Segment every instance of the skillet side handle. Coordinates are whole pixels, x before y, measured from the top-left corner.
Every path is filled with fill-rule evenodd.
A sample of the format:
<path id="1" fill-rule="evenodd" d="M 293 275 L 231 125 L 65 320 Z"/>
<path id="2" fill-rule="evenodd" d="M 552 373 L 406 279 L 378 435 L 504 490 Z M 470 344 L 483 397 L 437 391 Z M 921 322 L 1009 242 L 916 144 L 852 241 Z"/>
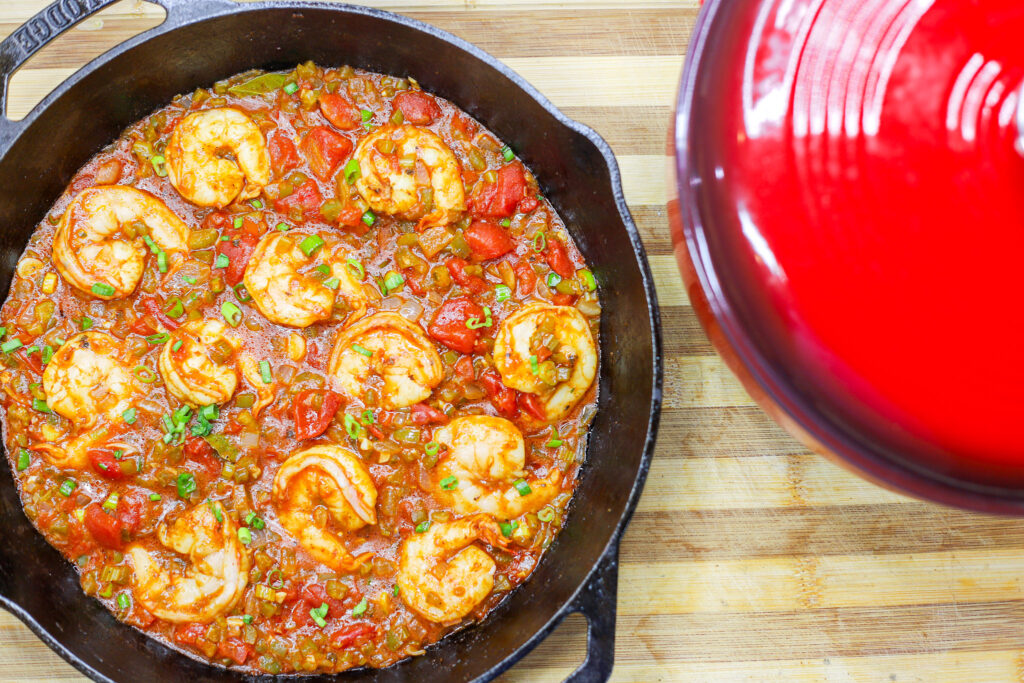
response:
<path id="1" fill-rule="evenodd" d="M 54 39 L 85 18 L 118 1 L 114 0 L 56 0 L 28 20 L 0 43 L 0 154 L 6 152 L 18 124 L 7 118 L 7 113 L 10 78 L 25 62 Z"/>
<path id="2" fill-rule="evenodd" d="M 617 604 L 618 560 L 619 548 L 617 540 L 614 545 L 608 548 L 599 565 L 577 597 L 575 604 L 576 610 L 585 616 L 588 622 L 587 655 L 583 663 L 571 674 L 566 678 L 566 683 L 603 683 L 610 678 L 614 663 L 615 633 Z"/>

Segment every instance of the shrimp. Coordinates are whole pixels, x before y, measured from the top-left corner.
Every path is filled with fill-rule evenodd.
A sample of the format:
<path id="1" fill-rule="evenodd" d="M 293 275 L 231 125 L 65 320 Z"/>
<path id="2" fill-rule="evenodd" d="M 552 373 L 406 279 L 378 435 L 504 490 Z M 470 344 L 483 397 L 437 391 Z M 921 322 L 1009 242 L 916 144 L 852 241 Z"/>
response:
<path id="1" fill-rule="evenodd" d="M 185 117 L 174 129 L 165 151 L 168 178 L 177 191 L 187 200 L 200 206 L 222 208 L 236 201 L 244 201 L 258 196 L 270 180 L 271 160 L 262 131 L 251 118 L 240 110 L 228 107 L 193 112 Z"/>
<path id="2" fill-rule="evenodd" d="M 343 391 L 352 397 L 362 397 L 369 388 L 378 390 L 380 407 L 391 410 L 409 406 L 426 399 L 443 378 L 443 368 L 440 356 L 419 325 L 391 312 L 381 312 L 359 320 L 341 332 L 335 342 L 329 362 L 329 371 Z"/>
<path id="3" fill-rule="evenodd" d="M 159 199 L 145 191 L 126 186 L 105 186 L 86 189 L 74 198 L 60 220 L 53 239 L 53 263 L 63 278 L 77 289 L 101 299 L 108 300 L 127 297 L 133 292 L 142 278 L 147 249 L 138 229 L 139 224 L 144 225 L 152 242 L 166 253 L 166 258 L 174 258 L 172 273 L 185 260 L 176 256 L 188 253 L 189 227 Z"/>
<path id="4" fill-rule="evenodd" d="M 579 311 L 572 307 L 533 303 L 522 307 L 503 321 L 496 336 L 493 351 L 494 364 L 506 385 L 519 391 L 538 395 L 545 417 L 549 421 L 555 421 L 566 415 L 583 396 L 594 380 L 597 366 L 597 349 L 587 321 Z"/>
<path id="5" fill-rule="evenodd" d="M 268 383 L 263 380 L 262 373 L 259 367 L 259 363 L 250 353 L 246 352 L 241 355 L 239 363 L 243 376 L 257 394 L 257 400 L 250 409 L 254 418 L 258 417 L 261 411 L 273 401 L 275 394 L 275 381 Z"/>
<path id="6" fill-rule="evenodd" d="M 228 327 L 223 323 L 214 319 L 189 321 L 172 333 L 159 356 L 158 368 L 169 392 L 183 402 L 195 407 L 226 402 L 233 396 L 238 382 L 238 372 L 232 357 L 241 345 L 240 340 L 228 334 Z"/>
<path id="7" fill-rule="evenodd" d="M 136 381 L 124 358 L 123 342 L 108 334 L 90 331 L 81 333 L 68 340 L 54 355 L 43 374 L 43 386 L 49 407 L 82 429 L 91 428 L 101 416 L 108 419 L 120 414 L 131 405 L 131 398 L 136 391 Z"/>
<path id="8" fill-rule="evenodd" d="M 219 615 L 232 609 L 242 596 L 247 586 L 251 561 L 246 549 L 237 536 L 237 525 L 220 503 L 211 501 L 199 504 L 170 524 L 161 524 L 157 533 L 162 546 L 188 557 L 188 564 L 182 570 L 180 558 L 165 558 L 137 543 L 130 545 L 126 553 L 133 568 L 132 587 L 137 600 L 154 615 L 164 620 L 177 623 L 190 622 L 210 623 Z"/>
<path id="9" fill-rule="evenodd" d="M 511 519 L 539 509 L 550 502 L 559 493 L 560 472 L 553 467 L 546 478 L 525 478 L 525 449 L 522 435 L 516 426 L 504 418 L 481 415 L 458 417 L 434 432 L 434 440 L 446 447 L 448 452 L 431 472 L 435 496 L 461 514 L 485 512 L 499 519 Z"/>
<path id="10" fill-rule="evenodd" d="M 357 147 L 353 157 L 358 161 L 361 174 L 355 184 L 358 191 L 375 211 L 419 222 L 418 229 L 446 225 L 456 220 L 465 209 L 465 193 L 460 166 L 453 152 L 438 135 L 425 128 L 411 125 L 384 126 L 363 138 Z"/>
<path id="11" fill-rule="evenodd" d="M 371 557 L 373 553 L 365 553 L 355 558 L 344 545 L 341 536 L 369 524 L 376 524 L 376 506 L 377 491 L 368 471 L 358 458 L 338 445 L 321 445 L 306 449 L 289 457 L 279 469 L 274 479 L 273 496 L 280 522 L 316 560 L 337 571 L 351 571 Z"/>
<path id="12" fill-rule="evenodd" d="M 307 256 L 300 245 L 314 236 L 308 236 L 301 243 L 299 237 L 274 231 L 260 241 L 246 266 L 244 277 L 244 283 L 256 306 L 262 314 L 274 323 L 295 327 L 307 327 L 331 316 L 339 296 L 347 306 L 358 314 L 365 310 L 368 296 L 346 263 L 348 254 L 343 247 L 323 248 L 313 256 Z M 320 280 L 312 278 L 314 262 L 320 259 L 321 254 L 326 254 L 325 260 L 330 269 L 330 277 Z"/>
<path id="13" fill-rule="evenodd" d="M 493 589 L 496 564 L 488 553 L 473 543 L 480 539 L 492 545 L 504 547 L 505 543 L 497 523 L 489 515 L 480 514 L 446 523 L 435 523 L 424 533 L 411 535 L 404 540 L 400 552 L 398 579 L 399 594 L 407 606 L 432 622 L 441 623 L 454 622 L 465 616 L 489 595 Z"/>

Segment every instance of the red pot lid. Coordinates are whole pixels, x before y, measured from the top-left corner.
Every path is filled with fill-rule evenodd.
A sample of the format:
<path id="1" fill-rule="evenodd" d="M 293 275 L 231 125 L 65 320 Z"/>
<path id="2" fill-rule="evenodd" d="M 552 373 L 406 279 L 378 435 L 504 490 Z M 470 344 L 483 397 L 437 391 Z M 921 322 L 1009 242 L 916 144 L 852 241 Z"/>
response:
<path id="1" fill-rule="evenodd" d="M 716 5 L 714 23 L 694 49 L 699 60 L 690 113 L 687 166 L 707 249 L 722 290 L 752 342 L 819 411 L 851 426 L 921 467 L 960 478 L 1024 485 L 1024 156 L 1015 148 L 1024 59 L 1024 2 L 1017 0 L 733 0 Z"/>

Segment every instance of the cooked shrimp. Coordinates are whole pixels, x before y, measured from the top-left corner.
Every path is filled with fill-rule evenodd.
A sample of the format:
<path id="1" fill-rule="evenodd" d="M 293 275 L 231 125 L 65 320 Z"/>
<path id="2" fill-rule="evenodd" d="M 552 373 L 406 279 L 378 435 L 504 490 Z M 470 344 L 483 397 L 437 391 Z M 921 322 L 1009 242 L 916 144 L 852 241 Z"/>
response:
<path id="1" fill-rule="evenodd" d="M 203 502 L 168 525 L 162 524 L 158 530 L 158 538 L 165 547 L 188 557 L 188 565 L 181 569 L 181 558 L 165 558 L 137 543 L 129 546 L 126 553 L 134 570 L 132 585 L 137 600 L 155 616 L 174 623 L 191 622 L 209 623 L 219 615 L 233 608 L 247 587 L 250 558 L 243 544 L 238 540 L 236 523 L 218 502 Z"/>
<path id="2" fill-rule="evenodd" d="M 189 321 L 172 333 L 159 356 L 158 367 L 169 392 L 180 400 L 195 407 L 226 402 L 233 396 L 238 382 L 238 373 L 233 356 L 242 344 L 236 337 L 229 335 L 227 326 L 217 319 Z"/>
<path id="3" fill-rule="evenodd" d="M 353 397 L 364 397 L 368 388 L 378 389 L 380 407 L 387 409 L 396 409 L 412 405 L 426 399 L 443 378 L 443 368 L 441 358 L 418 324 L 410 322 L 396 313 L 380 312 L 358 321 L 342 331 L 335 342 L 329 364 L 329 371 L 344 392 Z"/>
<path id="4" fill-rule="evenodd" d="M 128 297 L 142 278 L 147 250 L 144 240 L 137 227 L 144 224 L 150 238 L 174 262 L 167 264 L 175 270 L 184 260 L 177 255 L 187 253 L 190 230 L 161 200 L 147 192 L 126 186 L 106 186 L 86 189 L 74 198 L 63 215 L 54 235 L 53 246 L 53 262 L 61 276 L 75 288 L 104 300 Z"/>
<path id="5" fill-rule="evenodd" d="M 235 201 L 244 201 L 258 196 L 270 180 L 271 164 L 269 152 L 261 129 L 242 111 L 228 107 L 195 112 L 185 117 L 174 129 L 165 151 L 167 174 L 171 183 L 184 198 L 200 206 L 223 208 Z"/>
<path id="6" fill-rule="evenodd" d="M 345 546 L 342 536 L 368 524 L 376 524 L 376 488 L 367 470 L 358 458 L 336 444 L 311 447 L 289 457 L 276 473 L 273 486 L 273 496 L 280 522 L 316 560 L 337 571 L 351 571 L 371 557 L 372 552 L 354 557 Z"/>
<path id="7" fill-rule="evenodd" d="M 49 407 L 82 429 L 92 427 L 100 417 L 110 418 L 121 413 L 129 407 L 137 384 L 124 358 L 123 342 L 108 334 L 90 331 L 81 333 L 71 338 L 56 352 L 43 373 L 43 385 Z"/>
<path id="8" fill-rule="evenodd" d="M 519 391 L 539 395 L 547 421 L 555 421 L 566 415 L 585 393 L 595 378 L 597 363 L 597 352 L 595 342 L 586 319 L 578 310 L 572 307 L 533 303 L 518 310 L 502 322 L 494 343 L 493 356 L 495 365 L 506 385 Z"/>
<path id="9" fill-rule="evenodd" d="M 259 363 L 249 352 L 244 352 L 239 360 L 239 365 L 246 380 L 257 393 L 257 399 L 250 410 L 254 418 L 259 416 L 260 412 L 273 401 L 275 394 L 275 381 L 268 383 L 263 381 L 262 373 L 259 367 Z"/>
<path id="10" fill-rule="evenodd" d="M 367 299 L 365 291 L 346 264 L 347 253 L 342 246 L 324 247 L 313 256 L 308 256 L 300 247 L 303 237 L 274 232 L 264 237 L 257 246 L 245 268 L 244 281 L 253 302 L 263 315 L 273 322 L 294 327 L 306 327 L 330 317 L 336 303 L 336 297 L 341 297 L 349 308 L 359 312 L 365 309 Z M 330 269 L 330 277 L 319 279 L 312 277 L 317 260 L 327 263 Z M 329 287 L 336 283 L 338 288 Z"/>
<path id="11" fill-rule="evenodd" d="M 414 534 L 403 541 L 400 553 L 398 580 L 399 594 L 406 605 L 430 621 L 441 623 L 456 621 L 465 616 L 489 595 L 493 588 L 496 565 L 492 557 L 474 543 L 481 539 L 494 546 L 503 546 L 505 542 L 498 525 L 490 516 L 481 514 L 463 518 L 447 523 L 434 523 L 424 534 Z"/>
<path id="12" fill-rule="evenodd" d="M 524 441 L 519 428 L 504 418 L 481 415 L 458 417 L 434 432 L 434 439 L 449 450 L 432 471 L 435 496 L 461 514 L 484 512 L 500 519 L 511 519 L 539 509 L 550 502 L 558 493 L 559 471 L 553 467 L 545 479 L 526 478 Z M 524 495 L 519 489 L 530 490 Z"/>
<path id="13" fill-rule="evenodd" d="M 439 136 L 425 128 L 411 125 L 384 126 L 361 140 L 354 155 L 360 166 L 361 175 L 356 181 L 356 189 L 375 211 L 410 220 L 418 220 L 420 228 L 446 225 L 456 220 L 465 209 L 465 192 L 459 163 L 452 151 Z"/>

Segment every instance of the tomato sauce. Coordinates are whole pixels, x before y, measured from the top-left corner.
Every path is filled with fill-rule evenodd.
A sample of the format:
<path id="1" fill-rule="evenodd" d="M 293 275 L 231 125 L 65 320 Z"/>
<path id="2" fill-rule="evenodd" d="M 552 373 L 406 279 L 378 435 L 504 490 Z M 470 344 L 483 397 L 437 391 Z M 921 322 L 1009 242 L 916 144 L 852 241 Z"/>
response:
<path id="1" fill-rule="evenodd" d="M 81 169 L 28 242 L 2 310 L 0 352 L 4 440 L 28 519 L 78 568 L 84 592 L 102 601 L 117 617 L 191 656 L 257 673 L 334 672 L 361 666 L 383 667 L 418 653 L 453 630 L 482 617 L 526 580 L 560 529 L 574 490 L 597 400 L 595 381 L 557 419 L 547 419 L 541 397 L 507 386 L 492 354 L 502 321 L 530 302 L 574 307 L 596 340 L 600 310 L 593 276 L 531 173 L 499 139 L 450 103 L 420 90 L 413 80 L 356 70 L 305 65 L 281 74 L 246 73 L 182 97 L 131 127 Z M 506 482 L 511 495 L 527 496 L 526 481 L 557 481 L 544 505 L 509 518 L 481 521 L 490 531 L 473 544 L 493 561 L 492 584 L 464 617 L 437 621 L 410 607 L 398 584 L 402 544 L 464 517 L 445 502 L 461 484 L 453 476 L 439 483 L 433 472 L 452 454 L 436 439 L 453 420 L 481 414 L 508 418 L 525 443 L 525 466 Z M 87 188 L 124 185 L 147 191 L 165 203 L 191 230 L 183 260 L 150 247 L 139 285 L 127 296 L 105 300 L 72 286 L 53 265 L 54 234 L 71 200 Z M 405 123 L 430 129 L 453 151 L 466 207 L 441 227 L 372 210 L 354 186 L 353 150 L 371 132 Z M 192 112 L 222 107 L 240 109 L 259 127 L 271 159 L 271 178 L 255 198 L 218 209 L 200 207 L 184 199 L 167 178 L 167 140 Z M 290 235 L 317 250 L 344 249 L 368 310 L 356 310 L 338 296 L 328 318 L 302 328 L 274 324 L 260 312 L 246 286 L 248 267 L 263 240 L 274 234 Z M 377 493 L 370 523 L 346 532 L 329 515 L 326 491 L 308 513 L 309 525 L 335 530 L 355 560 L 343 567 L 323 565 L 284 524 L 274 476 L 291 456 L 312 446 L 338 447 L 352 456 Z M 178 521 L 212 520 L 244 557 L 241 593 L 227 608 L 195 620 L 160 617 L 139 598 L 139 557 L 149 553 L 181 576 L 199 557 L 166 541 Z M 417 329 L 438 359 L 439 374 L 426 399 L 390 409 L 379 377 L 370 376 L 355 394 L 344 389 L 328 369 L 338 335 L 368 315 L 396 313 Z M 43 374 L 70 349 L 98 353 L 97 339 L 110 337 L 134 392 L 115 414 L 66 416 L 54 408 L 70 400 L 47 394 Z M 184 353 L 182 332 L 202 320 L 216 320 L 228 333 L 204 350 L 203 362 L 242 369 L 228 401 L 190 406 L 172 395 L 157 357 Z M 573 366 L 542 338 L 532 374 L 561 382 Z M 87 387 L 86 404 L 109 399 L 114 375 Z M 331 270 L 310 263 L 301 276 L 329 287 Z M 122 239 L 144 239 L 135 224 L 118 228 Z"/>

